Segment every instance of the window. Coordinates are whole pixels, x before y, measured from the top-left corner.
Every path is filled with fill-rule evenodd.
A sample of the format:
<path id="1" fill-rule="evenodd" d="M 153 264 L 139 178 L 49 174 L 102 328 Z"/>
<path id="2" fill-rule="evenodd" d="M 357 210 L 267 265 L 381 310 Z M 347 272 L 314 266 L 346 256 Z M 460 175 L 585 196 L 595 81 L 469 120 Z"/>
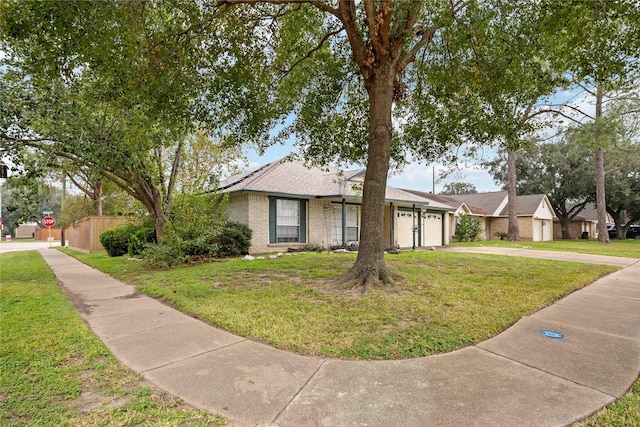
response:
<path id="1" fill-rule="evenodd" d="M 281 199 L 271 197 L 269 200 L 269 243 L 290 243 L 295 242 L 306 243 L 306 201 L 293 199 Z"/>
<path id="2" fill-rule="evenodd" d="M 278 199 L 276 211 L 277 213 L 277 243 L 288 242 L 299 242 L 300 214 L 300 202 L 293 200 Z"/>
<path id="3" fill-rule="evenodd" d="M 359 206 L 347 205 L 346 208 L 346 233 L 345 237 L 346 239 L 345 243 L 351 241 L 359 241 Z M 334 205 L 334 242 L 338 244 L 342 243 L 343 236 L 342 225 L 342 205 Z"/>

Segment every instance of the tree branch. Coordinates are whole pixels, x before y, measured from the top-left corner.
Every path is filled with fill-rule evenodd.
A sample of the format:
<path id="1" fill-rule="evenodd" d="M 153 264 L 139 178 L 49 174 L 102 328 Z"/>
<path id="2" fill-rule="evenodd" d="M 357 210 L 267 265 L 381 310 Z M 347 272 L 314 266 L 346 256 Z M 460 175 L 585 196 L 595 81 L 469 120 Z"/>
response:
<path id="1" fill-rule="evenodd" d="M 166 212 L 171 212 L 172 208 L 172 196 L 175 185 L 179 172 L 183 147 L 184 147 L 182 142 L 180 142 L 177 147 L 174 155 L 174 159 L 172 164 L 172 168 L 170 174 L 169 183 L 166 191 L 165 198 L 165 202 Z"/>
<path id="2" fill-rule="evenodd" d="M 529 118 L 531 118 L 535 117 L 539 115 L 548 113 L 561 115 L 562 116 L 568 119 L 577 124 L 582 124 L 582 122 L 566 114 L 561 111 L 552 109 L 540 109 L 542 110 L 537 110 L 535 113 L 531 114 Z"/>
<path id="3" fill-rule="evenodd" d="M 608 170 L 604 171 L 605 175 L 619 171 L 625 169 L 630 166 L 637 163 L 640 163 L 640 156 L 627 162 L 615 168 Z"/>
<path id="4" fill-rule="evenodd" d="M 402 59 L 401 62 L 405 64 L 408 64 L 414 61 L 418 52 L 425 46 L 432 41 L 436 31 L 440 28 L 440 24 L 436 23 L 423 33 L 421 38 L 408 52 Z"/>
<path id="5" fill-rule="evenodd" d="M 286 69 L 282 69 L 277 67 L 274 67 L 276 70 L 284 74 L 288 74 L 296 67 L 305 60 L 309 58 L 314 53 L 321 49 L 325 42 L 331 37 L 338 34 L 344 30 L 344 27 L 341 27 L 339 30 L 333 31 L 326 34 L 314 48 L 309 51 L 303 56 L 294 62 L 290 67 Z"/>
<path id="6" fill-rule="evenodd" d="M 252 5 L 263 3 L 276 4 L 308 4 L 313 6 L 320 10 L 331 14 L 339 18 L 340 18 L 339 8 L 335 9 L 319 0 L 222 0 L 217 3 L 216 7 L 218 8 L 227 5 L 247 4 Z"/>
<path id="7" fill-rule="evenodd" d="M 339 0 L 338 17 L 342 23 L 346 32 L 353 52 L 354 60 L 358 66 L 365 80 L 370 72 L 367 67 L 367 48 L 357 26 L 357 13 L 355 1 L 349 0 Z"/>

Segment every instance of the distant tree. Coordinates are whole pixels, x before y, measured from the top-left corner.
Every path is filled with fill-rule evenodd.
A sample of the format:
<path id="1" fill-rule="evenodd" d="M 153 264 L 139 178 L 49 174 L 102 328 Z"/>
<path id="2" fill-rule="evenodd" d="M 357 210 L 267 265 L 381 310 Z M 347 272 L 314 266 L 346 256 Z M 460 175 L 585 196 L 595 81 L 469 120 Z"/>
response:
<path id="1" fill-rule="evenodd" d="M 609 1 L 595 0 L 569 0 L 563 1 L 545 0 L 540 4 L 547 15 L 547 25 L 556 34 L 555 41 L 560 49 L 554 50 L 558 55 L 550 58 L 570 75 L 575 88 L 582 90 L 594 100 L 595 112 L 591 112 L 579 105 L 565 104 L 551 106 L 557 113 L 583 126 L 584 136 L 582 143 L 592 148 L 594 152 L 595 188 L 598 223 L 600 230 L 606 230 L 605 152 L 611 140 L 605 118 L 606 108 L 614 99 L 619 99 L 629 89 L 636 88 L 640 80 L 640 31 L 634 31 L 640 21 L 640 9 L 636 0 L 613 0 Z M 604 243 L 609 243 L 608 233 L 598 233 L 598 240 Z"/>
<path id="2" fill-rule="evenodd" d="M 508 220 L 508 240 L 513 241 L 519 240 L 519 230 L 516 207 L 517 186 L 516 161 L 517 153 L 529 141 L 526 137 L 546 124 L 543 120 L 545 111 L 536 106 L 548 99 L 558 89 L 568 84 L 561 67 L 556 67 L 547 59 L 557 46 L 554 42 L 555 34 L 546 31 L 540 16 L 545 13 L 534 6 L 521 2 L 506 2 L 501 4 L 494 19 L 501 25 L 485 27 L 483 32 L 479 29 L 471 33 L 476 54 L 476 62 L 474 69 L 478 76 L 477 84 L 486 108 L 494 119 L 490 124 L 497 144 L 507 152 L 506 170 L 508 179 L 506 183 Z M 481 134 L 475 137 L 487 138 Z"/>
<path id="3" fill-rule="evenodd" d="M 53 211 L 57 214 L 60 210 L 60 195 L 56 188 L 49 185 L 43 179 L 26 175 L 9 177 L 4 183 L 1 188 L 2 194 L 2 216 L 4 229 L 3 234 L 14 234 L 17 226 L 22 223 L 27 222 L 36 222 L 41 225 L 41 220 L 43 217 L 42 211 Z"/>
<path id="4" fill-rule="evenodd" d="M 178 189 L 184 193 L 193 194 L 215 189 L 215 180 L 240 173 L 244 167 L 249 165 L 242 151 L 242 145 L 235 144 L 232 139 L 223 137 L 217 138 L 212 137 L 206 129 L 201 127 L 186 140 L 183 151 L 180 171 L 178 179 Z"/>
<path id="5" fill-rule="evenodd" d="M 556 143 L 532 144 L 521 151 L 521 155 L 516 159 L 517 187 L 520 194 L 546 194 L 561 225 L 563 239 L 571 239 L 569 224 L 584 208 L 587 203 L 593 200 L 594 195 L 592 182 L 594 171 L 591 161 L 592 152 L 589 148 L 577 144 L 568 137 Z M 489 168 L 489 172 L 496 181 L 506 185 L 507 179 L 507 172 L 505 166 L 507 161 L 503 155 L 490 162 L 485 163 Z"/>
<path id="6" fill-rule="evenodd" d="M 451 182 L 453 183 L 448 183 L 444 185 L 440 194 L 447 195 L 476 194 L 477 190 L 474 184 L 465 182 Z"/>

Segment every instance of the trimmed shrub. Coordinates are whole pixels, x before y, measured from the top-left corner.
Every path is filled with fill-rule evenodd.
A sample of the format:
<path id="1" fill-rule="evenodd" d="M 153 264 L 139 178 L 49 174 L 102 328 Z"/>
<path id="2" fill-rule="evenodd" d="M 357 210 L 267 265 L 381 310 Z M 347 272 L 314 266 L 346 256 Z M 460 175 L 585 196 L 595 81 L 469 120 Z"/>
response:
<path id="1" fill-rule="evenodd" d="M 129 255 L 133 256 L 137 255 L 141 255 L 148 244 L 156 242 L 155 227 L 141 226 L 130 235 L 128 246 L 128 251 Z"/>
<path id="2" fill-rule="evenodd" d="M 233 222 L 227 222 L 216 238 L 217 248 L 216 255 L 220 257 L 228 257 L 239 256 L 248 254 L 251 241 L 252 230 L 246 225 Z"/>
<path id="3" fill-rule="evenodd" d="M 480 219 L 474 216 L 462 214 L 459 219 L 454 236 L 456 238 L 460 241 L 464 240 L 467 241 L 473 241 L 481 234 L 483 230 L 482 225 Z"/>
<path id="4" fill-rule="evenodd" d="M 100 236 L 100 241 L 109 256 L 114 257 L 123 255 L 127 253 L 130 237 L 137 227 L 132 225 L 125 225 L 108 229 L 102 232 Z"/>
<path id="5" fill-rule="evenodd" d="M 174 245 L 164 245 L 160 246 L 156 244 L 148 244 L 143 251 L 143 262 L 145 266 L 155 269 L 165 269 L 176 265 L 183 264 L 187 261 L 188 257 L 179 248 Z"/>

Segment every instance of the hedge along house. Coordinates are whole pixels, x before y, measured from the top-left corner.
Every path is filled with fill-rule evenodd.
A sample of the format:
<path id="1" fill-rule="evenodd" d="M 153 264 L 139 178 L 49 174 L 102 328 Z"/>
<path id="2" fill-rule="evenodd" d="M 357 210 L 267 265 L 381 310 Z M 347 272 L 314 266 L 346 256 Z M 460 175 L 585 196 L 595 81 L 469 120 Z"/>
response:
<path id="1" fill-rule="evenodd" d="M 252 233 L 251 253 L 261 253 L 285 251 L 289 248 L 301 248 L 307 246 L 320 246 L 326 248 L 336 245 L 344 245 L 359 242 L 361 213 L 361 190 L 364 178 L 364 170 L 343 171 L 330 167 L 308 167 L 299 161 L 281 159 L 245 173 L 228 178 L 220 183 L 219 190 L 229 194 L 228 219 L 250 226 Z M 386 246 L 409 248 L 445 245 L 449 243 L 448 216 L 449 206 L 391 187 L 386 187 L 384 233 Z"/>

